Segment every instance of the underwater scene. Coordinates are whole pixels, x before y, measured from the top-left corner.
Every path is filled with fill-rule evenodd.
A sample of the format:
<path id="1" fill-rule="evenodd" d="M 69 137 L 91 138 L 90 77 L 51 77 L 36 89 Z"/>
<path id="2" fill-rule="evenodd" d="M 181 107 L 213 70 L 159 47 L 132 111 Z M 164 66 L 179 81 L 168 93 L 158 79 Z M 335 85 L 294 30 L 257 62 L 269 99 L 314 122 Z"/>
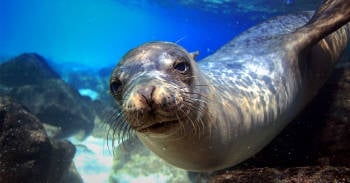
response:
<path id="1" fill-rule="evenodd" d="M 122 0 L 0 0 L 0 183 L 130 183 L 251 182 L 313 182 L 350 182 L 350 0 Z"/>

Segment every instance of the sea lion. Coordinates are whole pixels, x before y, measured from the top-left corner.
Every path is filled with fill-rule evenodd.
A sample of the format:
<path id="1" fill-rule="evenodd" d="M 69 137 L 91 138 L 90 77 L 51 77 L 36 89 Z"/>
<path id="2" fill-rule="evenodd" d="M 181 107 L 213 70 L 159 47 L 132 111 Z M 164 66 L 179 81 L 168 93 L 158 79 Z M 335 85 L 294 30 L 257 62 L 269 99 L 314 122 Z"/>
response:
<path id="1" fill-rule="evenodd" d="M 217 52 L 198 62 L 194 61 L 195 54 L 190 54 L 183 48 L 173 43 L 165 42 L 152 42 L 144 44 L 128 52 L 117 65 L 112 74 L 110 81 L 110 89 L 121 111 L 112 126 L 113 132 L 122 136 L 127 131 L 132 130 L 145 145 L 156 154 L 167 162 L 180 168 L 192 171 L 213 171 L 233 166 L 252 156 L 259 151 L 275 137 L 303 108 L 312 98 L 327 79 L 345 47 L 347 46 L 350 35 L 350 0 L 325 0 L 315 14 L 308 12 L 297 14 L 277 17 L 262 23 L 246 31 L 221 48 Z"/>

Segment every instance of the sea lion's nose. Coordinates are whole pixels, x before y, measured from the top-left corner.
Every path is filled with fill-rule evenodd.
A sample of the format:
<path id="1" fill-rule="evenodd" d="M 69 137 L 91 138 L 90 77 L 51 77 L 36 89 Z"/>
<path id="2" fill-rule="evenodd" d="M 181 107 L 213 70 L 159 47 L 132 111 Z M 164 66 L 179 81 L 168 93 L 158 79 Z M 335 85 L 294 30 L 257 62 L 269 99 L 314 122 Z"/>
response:
<path id="1" fill-rule="evenodd" d="M 142 96 L 146 103 L 150 106 L 152 105 L 153 101 L 152 97 L 153 95 L 154 89 L 155 91 L 155 86 L 147 86 L 142 88 L 141 88 L 138 90 L 137 91 L 138 94 Z"/>

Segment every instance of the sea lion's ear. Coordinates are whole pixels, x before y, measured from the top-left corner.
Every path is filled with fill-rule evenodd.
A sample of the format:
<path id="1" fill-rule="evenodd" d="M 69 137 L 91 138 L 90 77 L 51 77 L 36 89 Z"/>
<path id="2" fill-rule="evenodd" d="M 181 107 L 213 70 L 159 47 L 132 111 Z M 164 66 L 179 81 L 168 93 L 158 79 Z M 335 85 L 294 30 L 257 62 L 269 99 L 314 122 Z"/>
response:
<path id="1" fill-rule="evenodd" d="M 194 51 L 196 52 L 191 52 L 190 55 L 193 60 L 195 60 L 195 58 L 199 55 L 199 51 Z"/>

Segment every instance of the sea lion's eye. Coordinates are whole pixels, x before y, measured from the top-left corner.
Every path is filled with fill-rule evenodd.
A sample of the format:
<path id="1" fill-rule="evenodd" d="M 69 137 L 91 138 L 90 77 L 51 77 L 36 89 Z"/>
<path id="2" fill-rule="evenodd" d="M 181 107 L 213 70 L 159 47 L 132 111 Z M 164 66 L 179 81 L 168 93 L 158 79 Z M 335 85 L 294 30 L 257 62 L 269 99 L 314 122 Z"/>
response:
<path id="1" fill-rule="evenodd" d="M 119 93 L 121 86 L 121 81 L 118 79 L 114 80 L 110 83 L 110 90 L 112 94 L 113 95 L 117 95 Z"/>
<path id="2" fill-rule="evenodd" d="M 182 62 L 178 63 L 174 65 L 174 69 L 177 69 L 175 70 L 182 72 L 180 73 L 184 73 L 188 71 L 190 66 L 189 65 L 189 64 L 185 62 Z"/>

